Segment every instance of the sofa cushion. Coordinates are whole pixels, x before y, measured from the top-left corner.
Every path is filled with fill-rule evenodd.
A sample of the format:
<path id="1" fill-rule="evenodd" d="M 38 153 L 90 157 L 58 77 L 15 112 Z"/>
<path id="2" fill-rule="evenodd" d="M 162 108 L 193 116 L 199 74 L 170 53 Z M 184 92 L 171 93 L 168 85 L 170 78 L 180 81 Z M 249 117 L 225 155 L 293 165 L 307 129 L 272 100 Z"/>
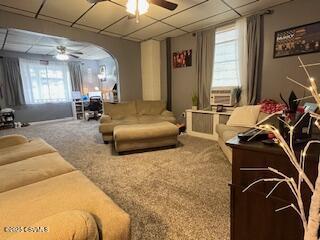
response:
<path id="1" fill-rule="evenodd" d="M 111 118 L 116 120 L 123 119 L 126 117 L 134 115 L 136 115 L 136 106 L 134 101 L 130 102 L 122 103 L 120 103 L 113 104 L 113 103 L 104 102 L 104 113 L 105 115 L 109 115 Z"/>
<path id="2" fill-rule="evenodd" d="M 12 233 L 7 233 L 3 231 L 4 227 L 9 226 L 29 226 L 43 219 L 62 212 L 70 210 L 79 210 L 89 212 L 94 218 L 103 240 L 124 240 L 129 239 L 129 233 L 130 219 L 128 215 L 121 209 L 86 177 L 80 171 L 74 171 L 54 177 L 32 184 L 5 192 L 0 194 L 0 230 L 0 239 L 6 239 L 12 236 Z M 63 221 L 61 221 L 61 228 L 63 225 Z"/>
<path id="3" fill-rule="evenodd" d="M 0 193 L 6 191 L 19 187 L 34 183 L 52 177 L 56 176 L 73 171 L 74 167 L 63 159 L 59 153 L 55 152 L 30 158 L 20 161 L 0 166 Z"/>
<path id="4" fill-rule="evenodd" d="M 6 135 L 8 136 L 4 136 L 0 137 L 0 149 L 20 144 L 26 143 L 28 142 L 27 138 L 21 135 Z"/>
<path id="5" fill-rule="evenodd" d="M 99 240 L 99 235 L 96 223 L 93 217 L 88 213 L 84 211 L 74 210 L 70 211 L 67 211 L 56 214 L 43 219 L 38 222 L 31 225 L 31 227 L 26 229 L 28 231 L 15 234 L 7 240 L 55 240 L 59 239 L 68 240 Z M 42 232 L 28 232 L 31 230 L 39 228 L 40 227 L 44 227 L 47 229 L 41 228 Z"/>
<path id="6" fill-rule="evenodd" d="M 261 106 L 260 105 L 257 105 L 253 106 L 244 106 L 235 108 L 230 117 L 227 123 L 228 126 L 247 127 L 254 127 L 257 122 L 260 111 Z"/>
<path id="7" fill-rule="evenodd" d="M 140 115 L 139 117 L 138 115 L 138 120 L 139 124 L 155 123 L 162 122 L 169 122 L 175 124 L 176 124 L 176 120 L 175 117 L 170 116 L 154 115 Z"/>
<path id="8" fill-rule="evenodd" d="M 237 134 L 248 130 L 250 128 L 240 127 L 236 127 L 228 126 L 224 124 L 217 124 L 216 129 L 216 131 L 221 139 L 225 140 L 223 141 L 225 142 L 236 136 Z"/>
<path id="9" fill-rule="evenodd" d="M 2 165 L 11 163 L 37 156 L 48 153 L 56 152 L 56 149 L 55 149 L 40 138 L 37 138 L 22 144 L 14 145 L 9 147 L 3 148 L 0 149 L 0 166 Z"/>
<path id="10" fill-rule="evenodd" d="M 129 116 L 131 117 L 127 117 L 121 120 L 113 120 L 110 122 L 100 124 L 99 128 L 99 132 L 105 134 L 113 133 L 114 127 L 118 126 L 119 125 L 126 125 L 137 124 L 139 122 L 137 117 L 133 116 Z"/>
<path id="11" fill-rule="evenodd" d="M 166 103 L 163 101 L 145 101 L 137 100 L 136 102 L 137 114 L 142 115 L 159 115 L 164 111 L 166 110 Z"/>

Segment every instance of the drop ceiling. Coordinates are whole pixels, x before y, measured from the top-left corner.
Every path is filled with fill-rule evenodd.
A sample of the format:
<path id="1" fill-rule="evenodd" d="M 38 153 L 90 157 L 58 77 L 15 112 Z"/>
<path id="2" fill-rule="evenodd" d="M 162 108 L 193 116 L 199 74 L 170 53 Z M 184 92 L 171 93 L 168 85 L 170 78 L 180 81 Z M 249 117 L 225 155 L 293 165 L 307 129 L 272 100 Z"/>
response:
<path id="1" fill-rule="evenodd" d="M 12 29 L 0 29 L 0 50 L 11 51 L 29 54 L 37 54 L 53 56 L 57 54 L 56 46 L 64 46 L 70 51 L 79 51 L 84 54 L 78 55 L 80 59 L 93 60 L 99 60 L 111 57 L 106 51 L 94 45 L 90 44 L 77 42 L 64 38 L 58 37 L 42 34 L 35 33 L 27 31 Z"/>
<path id="2" fill-rule="evenodd" d="M 142 16 L 139 24 L 135 23 L 135 19 L 129 19 L 125 8 L 126 0 L 111 0 L 95 4 L 91 4 L 84 0 L 0 0 L 0 9 L 31 17 L 54 22 L 72 27 L 107 35 L 138 41 L 150 39 L 162 40 L 168 37 L 173 37 L 181 35 L 238 18 L 249 14 L 293 0 L 170 0 L 178 4 L 177 10 L 171 11 L 167 10 L 155 5 L 151 4 L 148 13 Z"/>

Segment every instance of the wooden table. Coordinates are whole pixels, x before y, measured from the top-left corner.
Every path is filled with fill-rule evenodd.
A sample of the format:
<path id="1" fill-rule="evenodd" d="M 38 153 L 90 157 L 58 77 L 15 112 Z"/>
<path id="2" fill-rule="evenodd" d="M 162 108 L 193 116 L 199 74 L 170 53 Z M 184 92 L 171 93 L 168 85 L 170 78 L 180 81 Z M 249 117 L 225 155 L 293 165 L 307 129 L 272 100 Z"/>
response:
<path id="1" fill-rule="evenodd" d="M 226 143 L 233 149 L 232 182 L 230 185 L 231 191 L 231 240 L 303 240 L 303 229 L 301 221 L 296 212 L 292 208 L 276 213 L 275 210 L 295 202 L 291 192 L 286 184 L 280 185 L 278 189 L 266 200 L 266 196 L 275 184 L 263 182 L 256 185 L 243 194 L 242 190 L 257 179 L 275 177 L 276 175 L 266 171 L 241 171 L 240 168 L 261 168 L 272 167 L 292 177 L 297 178 L 297 173 L 295 169 L 291 164 L 282 149 L 276 145 L 272 146 L 267 146 L 260 142 L 246 143 L 241 143 L 237 136 Z M 311 148 L 306 161 L 306 172 L 313 183 L 316 181 L 320 149 L 319 145 Z M 311 193 L 304 183 L 302 189 L 305 206 L 305 210 L 308 214 Z M 302 147 L 297 148 L 297 155 Z"/>

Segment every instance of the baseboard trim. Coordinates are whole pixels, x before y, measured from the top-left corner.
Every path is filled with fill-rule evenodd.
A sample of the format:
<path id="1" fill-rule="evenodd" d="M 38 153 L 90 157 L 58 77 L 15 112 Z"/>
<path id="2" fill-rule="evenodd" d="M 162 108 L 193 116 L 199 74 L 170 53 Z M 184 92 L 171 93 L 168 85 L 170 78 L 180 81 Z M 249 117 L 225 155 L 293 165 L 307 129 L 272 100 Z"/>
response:
<path id="1" fill-rule="evenodd" d="M 30 122 L 30 125 L 40 125 L 42 124 L 53 123 L 67 121 L 74 120 L 74 118 L 72 117 L 68 117 L 64 118 L 51 120 L 42 121 L 34 122 Z"/>

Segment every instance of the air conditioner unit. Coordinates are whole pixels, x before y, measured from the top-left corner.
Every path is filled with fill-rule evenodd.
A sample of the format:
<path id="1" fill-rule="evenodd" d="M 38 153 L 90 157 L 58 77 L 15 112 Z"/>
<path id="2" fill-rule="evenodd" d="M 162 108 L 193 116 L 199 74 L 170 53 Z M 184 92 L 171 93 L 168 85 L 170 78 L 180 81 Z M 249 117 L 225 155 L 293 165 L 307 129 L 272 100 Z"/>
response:
<path id="1" fill-rule="evenodd" d="M 210 100 L 210 105 L 218 105 L 229 106 L 233 106 L 237 103 L 236 100 L 236 87 L 215 87 L 211 89 Z"/>

